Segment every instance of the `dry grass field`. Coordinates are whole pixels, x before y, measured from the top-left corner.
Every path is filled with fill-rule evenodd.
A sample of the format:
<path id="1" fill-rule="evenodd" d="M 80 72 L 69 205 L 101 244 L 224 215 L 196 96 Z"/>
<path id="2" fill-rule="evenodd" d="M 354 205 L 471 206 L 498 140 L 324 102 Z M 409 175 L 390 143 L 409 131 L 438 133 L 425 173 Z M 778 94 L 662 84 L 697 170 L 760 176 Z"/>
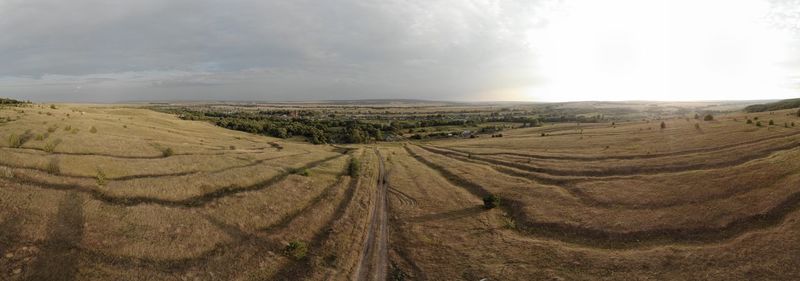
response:
<path id="1" fill-rule="evenodd" d="M 0 280 L 629 280 L 800 280 L 800 120 L 793 110 L 758 113 L 733 112 L 714 116 L 713 122 L 677 115 L 599 123 L 558 123 L 503 131 L 503 137 L 453 138 L 424 141 L 403 141 L 341 146 L 318 145 L 239 132 L 133 106 L 67 104 L 0 108 L 0 147 Z M 484 197 L 495 194 L 501 200 L 498 208 L 484 209 Z M 421 111 L 437 112 L 434 105 Z M 398 112 L 414 111 L 405 105 Z"/>

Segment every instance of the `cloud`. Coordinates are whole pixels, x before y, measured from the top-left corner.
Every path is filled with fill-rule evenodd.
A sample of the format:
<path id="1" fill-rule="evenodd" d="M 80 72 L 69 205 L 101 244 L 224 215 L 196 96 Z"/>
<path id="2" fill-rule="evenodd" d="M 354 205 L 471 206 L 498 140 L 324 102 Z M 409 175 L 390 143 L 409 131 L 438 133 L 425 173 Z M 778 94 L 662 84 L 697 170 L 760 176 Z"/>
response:
<path id="1" fill-rule="evenodd" d="M 542 61 L 552 60 L 541 53 L 543 30 L 547 29 L 552 14 L 576 0 L 473 0 L 469 1 L 413 0 L 362 1 L 354 0 L 311 1 L 241 0 L 220 1 L 204 0 L 3 0 L 0 4 L 0 95 L 38 100 L 103 101 L 151 99 L 238 99 L 261 100 L 383 98 L 406 98 L 492 100 L 534 98 L 525 93 L 546 83 L 547 76 L 541 68 Z M 784 29 L 796 25 L 798 0 L 771 0 L 773 21 Z M 623 46 L 610 45 L 605 59 L 622 58 L 630 55 Z M 586 27 L 598 25 L 587 21 Z"/>
<path id="2" fill-rule="evenodd" d="M 542 23 L 533 16 L 539 4 L 528 1 L 354 1 L 270 1 L 150 0 L 128 1 L 88 0 L 10 0 L 0 2 L 0 59 L 4 65 L 0 70 L 0 92 L 30 95 L 40 99 L 78 100 L 87 98 L 71 92 L 60 92 L 58 85 L 79 84 L 101 84 L 127 94 L 126 99 L 149 98 L 155 88 L 161 88 L 159 95 L 166 93 L 172 98 L 192 98 L 175 89 L 188 87 L 222 99 L 258 98 L 266 100 L 280 98 L 389 98 L 395 96 L 432 99 L 475 97 L 499 84 L 509 83 L 528 84 L 536 82 L 531 49 L 524 32 Z M 110 77 L 113 81 L 92 81 L 98 77 Z M 200 86 L 217 86 L 205 90 Z"/>

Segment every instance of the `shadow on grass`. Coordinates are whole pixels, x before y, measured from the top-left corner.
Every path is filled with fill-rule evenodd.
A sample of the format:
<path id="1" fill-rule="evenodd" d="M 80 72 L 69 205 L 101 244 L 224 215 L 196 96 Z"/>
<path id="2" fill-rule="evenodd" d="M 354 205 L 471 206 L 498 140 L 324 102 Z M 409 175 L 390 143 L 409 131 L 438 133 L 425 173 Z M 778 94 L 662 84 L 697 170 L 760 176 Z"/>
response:
<path id="1" fill-rule="evenodd" d="M 33 270 L 26 280 L 76 280 L 76 276 L 78 272 L 78 262 L 79 250 L 78 246 L 83 236 L 84 231 L 83 204 L 83 200 L 77 193 L 73 192 L 66 195 L 66 197 L 59 203 L 57 216 L 50 222 L 48 229 L 48 238 L 42 247 L 42 252 L 37 262 L 33 266 Z"/>

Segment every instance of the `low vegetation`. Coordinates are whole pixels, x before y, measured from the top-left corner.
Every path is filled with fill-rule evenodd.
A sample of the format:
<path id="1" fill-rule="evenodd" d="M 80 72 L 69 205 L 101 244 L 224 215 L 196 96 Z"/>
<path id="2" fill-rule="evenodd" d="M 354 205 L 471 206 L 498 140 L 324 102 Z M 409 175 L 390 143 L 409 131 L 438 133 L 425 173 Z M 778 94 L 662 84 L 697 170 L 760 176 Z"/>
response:
<path id="1" fill-rule="evenodd" d="M 484 205 L 483 205 L 485 209 L 492 209 L 500 206 L 500 199 L 498 196 L 494 195 L 488 195 L 483 198 Z"/>
<path id="2" fill-rule="evenodd" d="M 347 167 L 348 175 L 352 177 L 356 177 L 359 176 L 360 171 L 361 167 L 359 160 L 354 157 L 350 159 L 350 160 Z"/>
<path id="3" fill-rule="evenodd" d="M 305 258 L 308 252 L 308 247 L 306 243 L 301 241 L 292 241 L 286 245 L 283 252 L 287 256 L 293 259 L 298 260 Z"/>

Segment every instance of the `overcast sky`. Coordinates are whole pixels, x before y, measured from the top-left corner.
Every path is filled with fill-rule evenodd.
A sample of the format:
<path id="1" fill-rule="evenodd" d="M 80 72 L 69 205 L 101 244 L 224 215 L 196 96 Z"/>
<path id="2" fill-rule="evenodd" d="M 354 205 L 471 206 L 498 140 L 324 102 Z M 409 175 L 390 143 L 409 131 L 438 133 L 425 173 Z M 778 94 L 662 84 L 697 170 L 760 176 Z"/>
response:
<path id="1" fill-rule="evenodd" d="M 421 0 L 334 0 L 324 1 L 226 0 L 0 0 L 0 96 L 43 101 L 105 102 L 139 100 L 259 100 L 388 99 L 565 101 L 570 100 L 693 100 L 790 98 L 800 94 L 800 0 L 507 0 L 487 1 Z"/>

